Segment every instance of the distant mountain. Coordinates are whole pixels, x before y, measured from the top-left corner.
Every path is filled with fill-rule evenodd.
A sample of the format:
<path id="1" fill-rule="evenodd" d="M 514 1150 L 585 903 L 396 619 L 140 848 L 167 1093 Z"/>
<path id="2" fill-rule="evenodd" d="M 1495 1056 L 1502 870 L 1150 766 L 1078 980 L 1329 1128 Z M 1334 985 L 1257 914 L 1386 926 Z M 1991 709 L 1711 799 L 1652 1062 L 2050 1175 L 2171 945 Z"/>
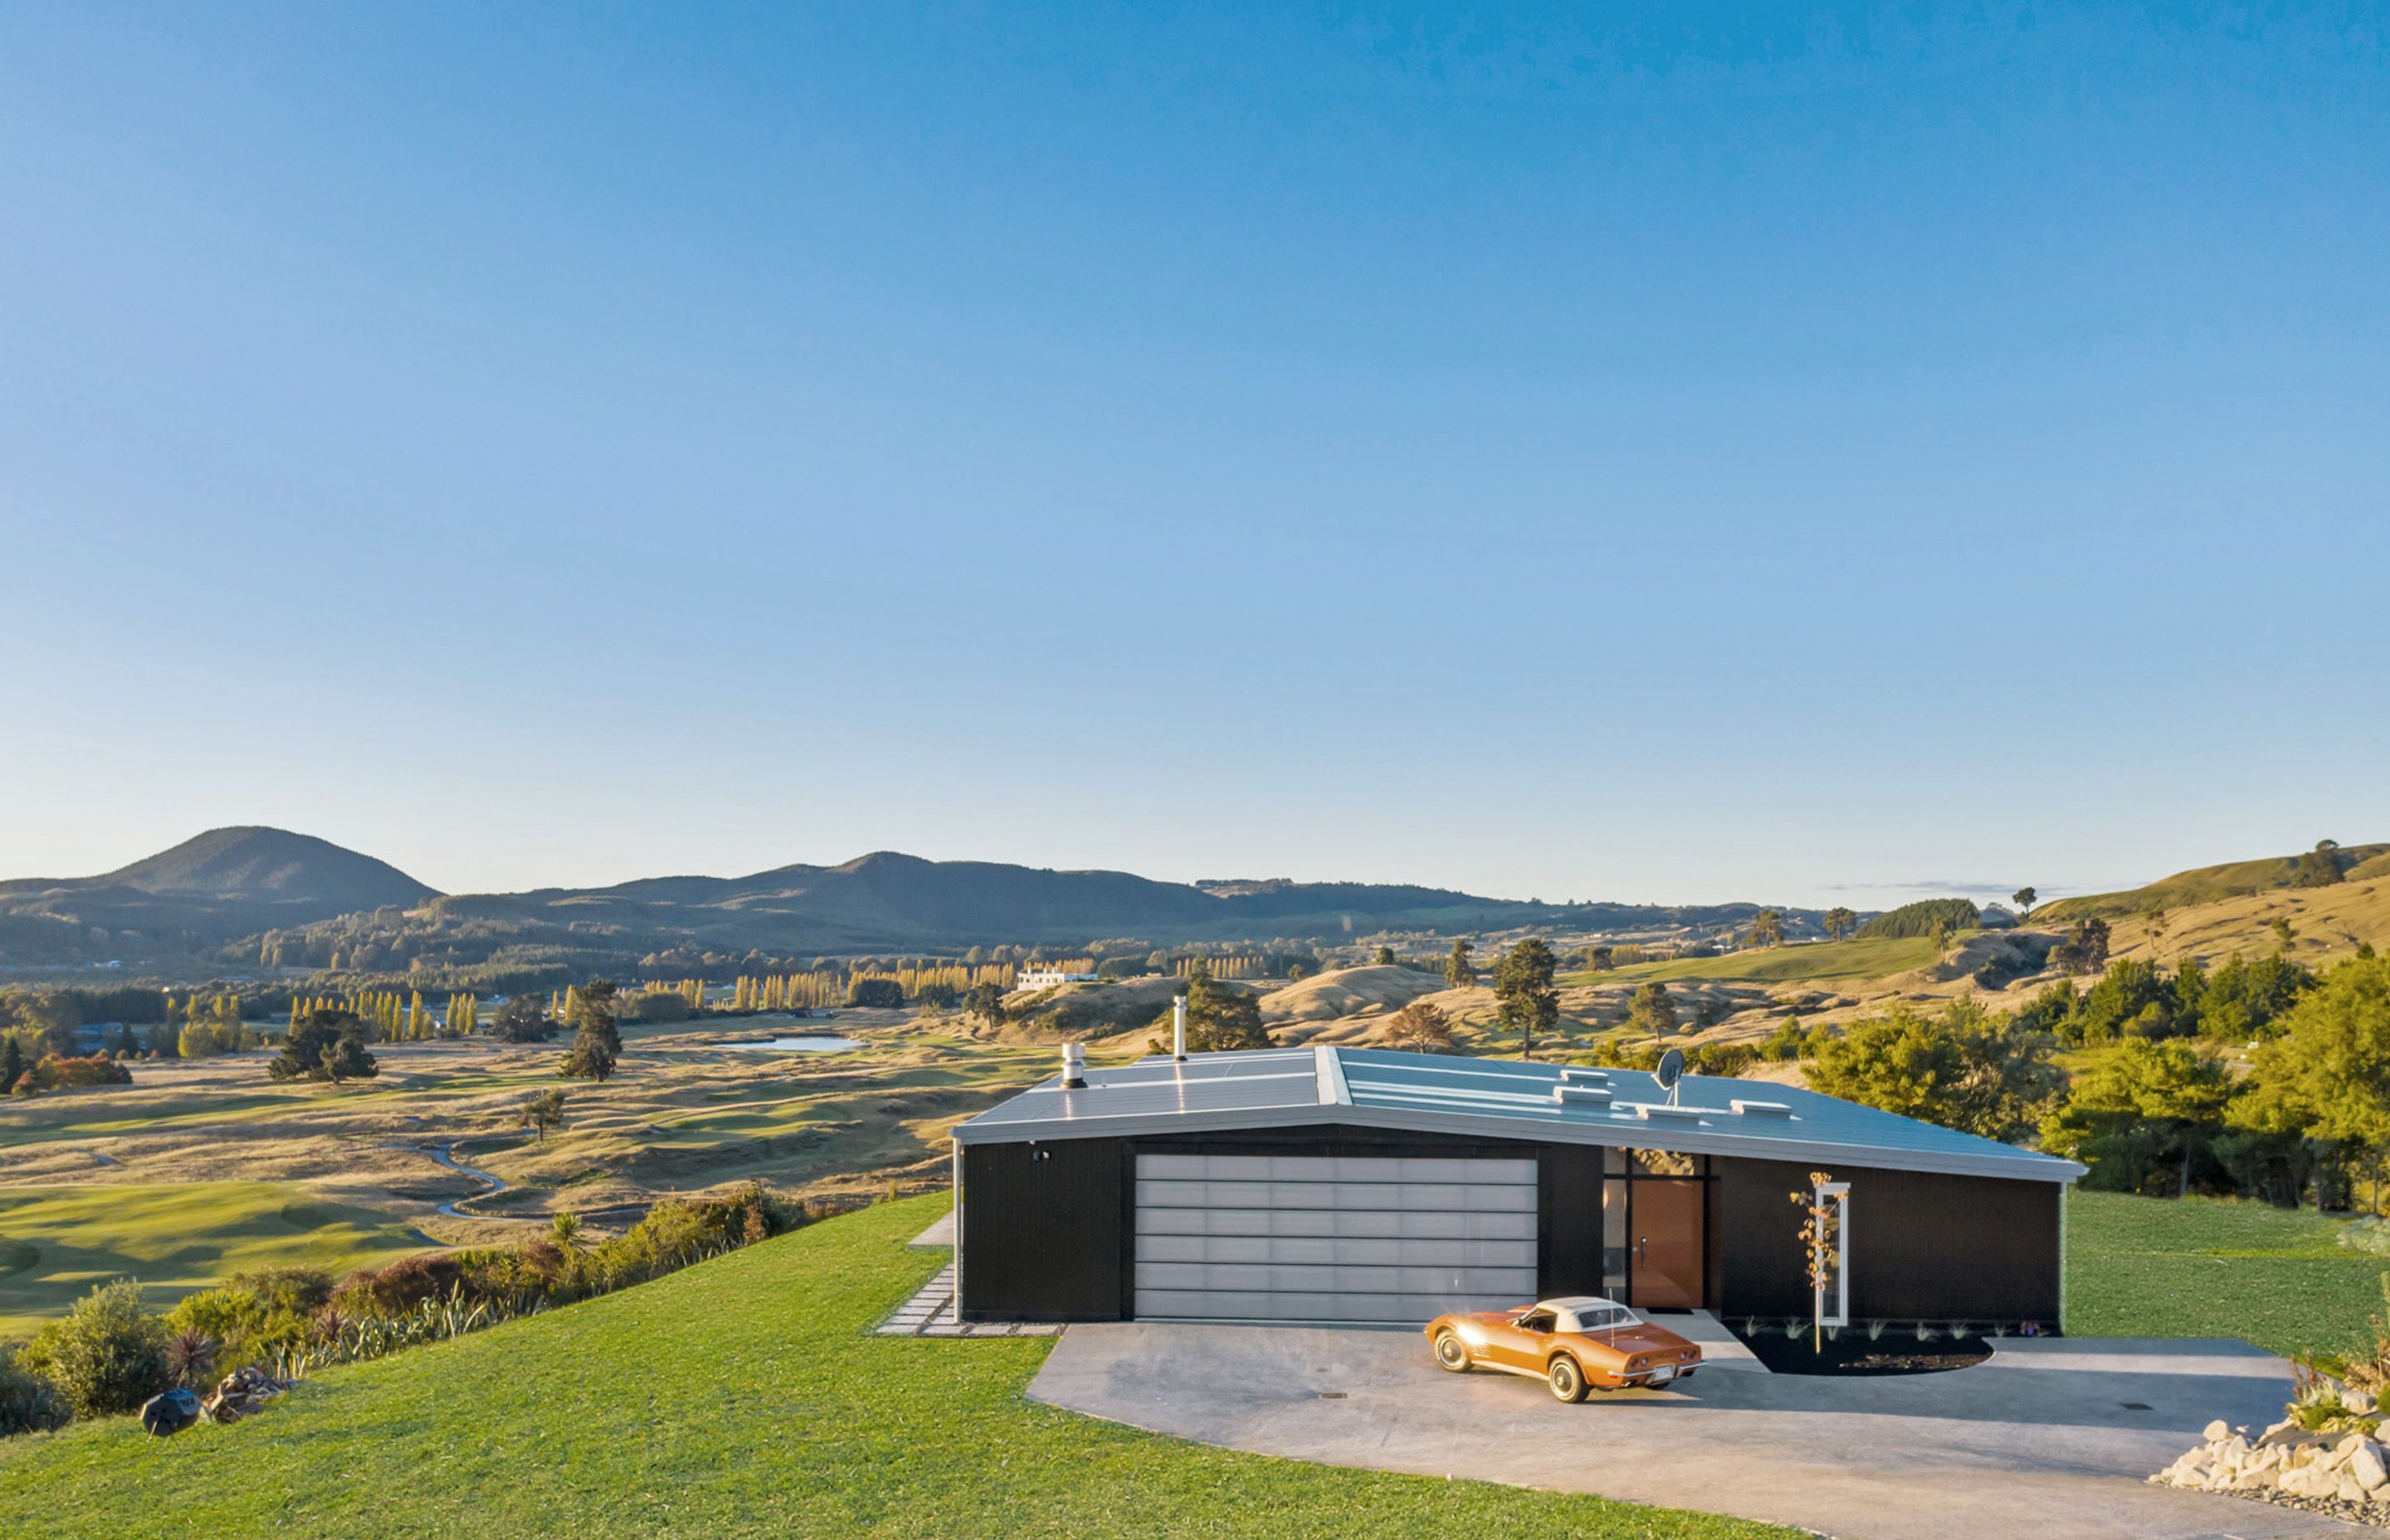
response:
<path id="1" fill-rule="evenodd" d="M 109 953 L 132 940 L 171 945 L 210 944 L 277 928 L 294 928 L 361 911 L 412 907 L 438 896 L 436 891 L 386 863 L 316 838 L 269 828 L 239 827 L 215 829 L 112 872 L 81 879 L 32 879 L 0 881 L 0 919 L 55 924 L 109 935 L 85 936 L 71 951 Z M 49 939 L 53 933 L 37 923 L 0 926 L 0 945 Z"/>
<path id="2" fill-rule="evenodd" d="M 2292 887 L 2295 884 L 2300 856 L 2295 854 L 2191 868 L 2134 890 L 2066 898 L 2042 905 L 2032 912 L 2035 924 L 2054 924 L 2094 917 L 2111 918 L 2184 907 Z M 2390 874 L 2390 844 L 2375 843 L 2341 847 L 2333 853 L 2346 879 L 2359 880 Z"/>
<path id="3" fill-rule="evenodd" d="M 584 931 L 598 926 L 723 950 L 820 952 L 1058 942 L 1079 943 L 1110 936 L 1160 941 L 1227 940 L 1371 932 L 1383 930 L 1473 930 L 1548 922 L 1563 912 L 1554 907 L 1420 887 L 1273 882 L 1207 888 L 1102 870 L 1057 870 L 983 862 L 937 862 L 883 851 L 834 866 L 788 866 L 740 878 L 654 878 L 593 890 L 542 890 L 521 894 L 450 896 L 432 905 L 435 914 L 461 920 L 571 923 Z"/>
<path id="4" fill-rule="evenodd" d="M 255 828 L 219 829 L 99 878 L 0 882 L 0 965 L 169 956 L 379 972 L 425 966 L 470 969 L 502 955 L 617 967 L 644 956 L 679 951 L 790 957 L 874 952 L 957 952 L 987 943 L 1084 945 L 1104 938 L 1175 943 L 1345 940 L 1383 931 L 1449 934 L 1531 928 L 1656 933 L 1741 924 L 1757 905 L 1565 905 L 1493 898 L 1424 886 L 1267 879 L 1187 884 L 1104 870 L 1057 870 L 986 862 L 939 862 L 881 851 L 836 866 L 790 865 L 739 878 L 660 877 L 599 888 L 445 896 L 381 862 L 307 836 Z M 1787 910 L 1788 925 L 1815 928 L 1816 914 Z"/>

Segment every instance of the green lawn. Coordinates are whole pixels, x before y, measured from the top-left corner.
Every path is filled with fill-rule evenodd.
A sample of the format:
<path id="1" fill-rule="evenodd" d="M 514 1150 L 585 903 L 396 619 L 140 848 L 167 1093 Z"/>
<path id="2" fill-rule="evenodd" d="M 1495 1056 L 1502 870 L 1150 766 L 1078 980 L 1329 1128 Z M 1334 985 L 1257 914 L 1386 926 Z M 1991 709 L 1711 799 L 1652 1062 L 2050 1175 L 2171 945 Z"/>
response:
<path id="1" fill-rule="evenodd" d="M 1821 982 L 1879 979 L 1926 965 L 1939 954 L 1932 937 L 1859 939 L 1745 950 L 1719 956 L 1633 964 L 1605 972 L 1574 972 L 1560 981 L 1572 985 L 1597 985 L 1625 982 L 1702 981 L 1778 983 L 1814 980 Z"/>
<path id="2" fill-rule="evenodd" d="M 2075 1336 L 2235 1336 L 2279 1354 L 2337 1354 L 2371 1344 L 2366 1320 L 2384 1310 L 2381 1280 L 2390 1259 L 2340 1246 L 2341 1220 L 2254 1203 L 2192 1199 L 2179 1200 L 2079 1191 L 2068 1197 L 2066 1330 Z"/>
<path id="3" fill-rule="evenodd" d="M 1045 1340 L 918 1341 L 865 1334 L 941 1260 L 902 1245 L 946 1205 L 934 1196 L 878 1206 L 609 1297 L 454 1341 L 318 1375 L 260 1419 L 153 1441 L 124 1418 L 0 1445 L 0 1513 L 26 1517 L 53 1540 L 276 1532 L 347 1536 L 455 1534 L 922 1536 L 1213 1536 L 1433 1537 L 1789 1536 L 1790 1531 L 1588 1497 L 1331 1468 L 1193 1445 L 1030 1404 L 1021 1393 L 1050 1346 Z"/>
<path id="4" fill-rule="evenodd" d="M 339 1273 L 428 1248 L 411 1229 L 371 1211 L 325 1201 L 292 1183 L 223 1181 L 182 1184 L 0 1187 L 0 1340 L 29 1336 L 44 1318 L 61 1314 L 95 1283 L 127 1275 L 143 1281 L 152 1309 L 162 1309 L 186 1293 L 212 1285 L 227 1273 L 272 1265 L 311 1265 Z"/>

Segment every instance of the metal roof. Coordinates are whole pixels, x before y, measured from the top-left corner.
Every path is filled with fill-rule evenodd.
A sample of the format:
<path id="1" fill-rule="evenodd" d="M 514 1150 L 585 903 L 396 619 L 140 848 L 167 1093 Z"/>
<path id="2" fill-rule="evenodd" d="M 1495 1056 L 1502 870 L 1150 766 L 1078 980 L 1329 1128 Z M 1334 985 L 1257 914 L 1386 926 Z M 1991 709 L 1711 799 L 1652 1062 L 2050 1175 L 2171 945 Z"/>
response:
<path id="1" fill-rule="evenodd" d="M 1086 1070 L 1085 1088 L 1064 1090 L 1058 1075 L 955 1127 L 957 1144 L 1196 1133 L 1328 1123 L 1801 1161 L 1840 1161 L 1862 1166 L 2070 1183 L 2085 1173 L 2078 1163 L 1780 1084 L 1687 1073 L 1673 1100 L 1652 1074 L 1638 1071 L 1318 1046 L 1190 1056 L 1185 1062 L 1153 1055 L 1124 1067 Z"/>

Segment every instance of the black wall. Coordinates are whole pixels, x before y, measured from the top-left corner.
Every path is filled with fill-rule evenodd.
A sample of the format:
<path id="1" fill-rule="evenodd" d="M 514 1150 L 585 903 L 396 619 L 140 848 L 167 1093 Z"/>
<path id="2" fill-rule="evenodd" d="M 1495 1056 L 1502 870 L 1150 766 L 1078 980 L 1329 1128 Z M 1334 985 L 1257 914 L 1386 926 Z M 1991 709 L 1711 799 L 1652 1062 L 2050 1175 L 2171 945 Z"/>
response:
<path id="1" fill-rule="evenodd" d="M 958 1195 L 959 1314 L 964 1320 L 1118 1320 L 1125 1315 L 1124 1211 L 1135 1185 L 1123 1179 L 1128 1157 L 1124 1140 L 1068 1139 L 1034 1144 L 985 1144 L 962 1147 Z"/>
<path id="2" fill-rule="evenodd" d="M 1831 1177 L 1849 1182 L 1851 1319 L 1972 1319 L 2058 1324 L 2060 1310 L 2060 1186 L 2049 1183 L 1831 1166 Z M 1716 1161 L 1718 1217 L 1713 1254 L 1718 1275 L 1713 1305 L 1720 1315 L 1808 1315 L 1812 1302 L 1798 1230 L 1805 1213 L 1788 1195 L 1810 1187 L 1811 1164 L 1724 1159 Z"/>
<path id="3" fill-rule="evenodd" d="M 964 1146 L 960 1164 L 960 1315 L 967 1320 L 1118 1320 L 1133 1315 L 1135 1154 L 1141 1152 L 1376 1156 L 1405 1154 L 1536 1156 L 1541 1165 L 1539 1291 L 1547 1295 L 1600 1292 L 1601 1155 L 1599 1147 L 1485 1140 L 1337 1124 L 1136 1139 L 1080 1139 Z M 2059 1322 L 2059 1186 L 2049 1183 L 1834 1167 L 1831 1174 L 1851 1184 L 1852 1318 Z M 1808 1186 L 1809 1164 L 1714 1158 L 1707 1228 L 1710 1306 L 1722 1315 L 1806 1315 L 1810 1296 L 1797 1231 L 1803 1215 L 1787 1194 Z"/>

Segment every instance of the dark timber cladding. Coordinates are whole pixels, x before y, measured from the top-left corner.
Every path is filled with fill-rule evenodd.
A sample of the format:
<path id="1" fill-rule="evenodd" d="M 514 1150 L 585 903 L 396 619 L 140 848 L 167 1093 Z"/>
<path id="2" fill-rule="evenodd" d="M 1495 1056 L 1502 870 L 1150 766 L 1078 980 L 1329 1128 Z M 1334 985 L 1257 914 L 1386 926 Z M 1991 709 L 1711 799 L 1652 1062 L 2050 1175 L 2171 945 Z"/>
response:
<path id="1" fill-rule="evenodd" d="M 1606 1290 L 1601 1245 L 1602 1150 L 1587 1146 L 1539 1145 L 1331 1125 L 1132 1140 L 1080 1139 L 964 1147 L 961 1161 L 961 1313 L 964 1319 L 1117 1320 L 1134 1316 L 1133 1172 L 1137 1153 L 1216 1153 L 1359 1157 L 1410 1154 L 1536 1159 L 1539 1166 L 1538 1292 L 1548 1296 Z M 2057 1185 L 1841 1166 L 1827 1174 L 1850 1183 L 1852 1318 L 2059 1321 L 2061 1189 Z M 1722 1315 L 1805 1315 L 1811 1305 L 1791 1192 L 1809 1187 L 1810 1166 L 1722 1158 L 1713 1161 L 1707 1223 L 1707 1306 Z"/>
<path id="2" fill-rule="evenodd" d="M 957 1232 L 958 1283 L 965 1319 L 1111 1320 L 1124 1318 L 1123 1142 L 1110 1139 L 1073 1139 L 1034 1144 L 1009 1143 L 963 1147 L 960 1154 Z"/>
<path id="3" fill-rule="evenodd" d="M 2057 1324 L 2061 1316 L 2061 1184 L 1836 1166 L 1826 1174 L 1849 1183 L 1851 1319 L 1974 1319 Z M 1715 1305 L 1722 1315 L 1806 1315 L 1813 1303 L 1797 1233 L 1803 1214 L 1788 1195 L 1810 1187 L 1811 1166 L 1775 1161 L 1729 1160 L 1717 1162 L 1718 1232 L 1723 1236 Z"/>
<path id="4" fill-rule="evenodd" d="M 959 1311 L 965 1320 L 1111 1320 L 1147 1314 L 1192 1318 L 1392 1320 L 1422 1305 L 1421 1291 L 1490 1309 L 1518 1293 L 1611 1295 L 1659 1310 L 1700 1305 L 1727 1315 L 1805 1315 L 1811 1303 L 1797 1231 L 1813 1172 L 1847 1184 L 1851 1319 L 2060 1323 L 2062 1195 L 2080 1165 L 1788 1086 L 1694 1075 L 1669 1088 L 1639 1072 L 1321 1047 L 1214 1054 L 1086 1071 L 1084 1086 L 1052 1079 L 957 1126 Z"/>

